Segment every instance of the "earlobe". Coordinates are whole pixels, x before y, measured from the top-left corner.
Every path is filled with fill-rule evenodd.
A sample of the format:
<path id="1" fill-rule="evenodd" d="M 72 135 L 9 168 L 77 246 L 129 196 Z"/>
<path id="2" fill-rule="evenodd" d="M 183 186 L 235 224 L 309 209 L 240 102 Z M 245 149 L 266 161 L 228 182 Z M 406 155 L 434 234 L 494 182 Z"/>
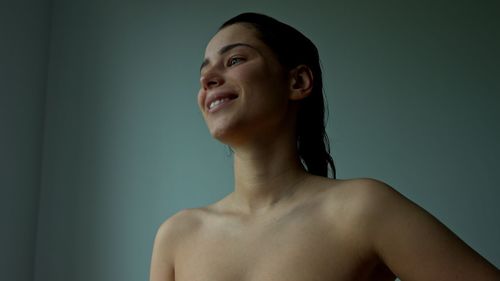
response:
<path id="1" fill-rule="evenodd" d="M 313 77 L 311 69 L 305 65 L 300 65 L 290 71 L 290 100 L 299 100 L 304 98 L 308 96 L 312 93 L 313 83 Z"/>

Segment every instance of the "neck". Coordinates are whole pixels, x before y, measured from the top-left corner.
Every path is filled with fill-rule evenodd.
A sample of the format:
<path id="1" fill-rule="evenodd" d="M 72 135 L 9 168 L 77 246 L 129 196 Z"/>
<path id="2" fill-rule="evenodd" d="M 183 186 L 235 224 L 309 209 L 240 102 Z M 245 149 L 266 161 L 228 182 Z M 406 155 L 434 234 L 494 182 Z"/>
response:
<path id="1" fill-rule="evenodd" d="M 233 201 L 240 210 L 246 213 L 251 213 L 264 212 L 269 209 L 282 200 L 291 196 L 297 189 L 300 184 L 307 174 L 304 170 L 300 162 L 296 149 L 296 144 L 292 141 L 284 143 L 278 139 L 277 141 L 265 142 L 235 149 L 234 159 L 235 181 L 235 190 L 232 196 Z"/>

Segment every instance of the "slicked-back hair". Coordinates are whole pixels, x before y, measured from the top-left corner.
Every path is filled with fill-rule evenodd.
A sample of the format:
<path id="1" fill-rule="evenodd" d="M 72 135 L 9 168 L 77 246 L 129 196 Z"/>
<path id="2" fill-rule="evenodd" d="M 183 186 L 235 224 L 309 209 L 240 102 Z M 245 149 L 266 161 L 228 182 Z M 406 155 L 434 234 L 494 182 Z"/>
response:
<path id="1" fill-rule="evenodd" d="M 336 178 L 336 172 L 333 160 L 330 154 L 329 140 L 325 130 L 325 109 L 323 91 L 322 73 L 318 51 L 315 45 L 309 39 L 296 29 L 271 17 L 265 15 L 254 13 L 243 13 L 226 21 L 219 29 L 220 30 L 228 26 L 239 23 L 249 25 L 257 31 L 259 39 L 271 49 L 278 60 L 288 71 L 300 65 L 306 65 L 311 69 L 313 80 L 312 93 L 307 97 L 301 100 L 298 111 L 296 128 L 297 134 L 297 151 L 303 166 L 311 174 L 328 177 L 328 166 L 330 169 L 332 178 Z"/>

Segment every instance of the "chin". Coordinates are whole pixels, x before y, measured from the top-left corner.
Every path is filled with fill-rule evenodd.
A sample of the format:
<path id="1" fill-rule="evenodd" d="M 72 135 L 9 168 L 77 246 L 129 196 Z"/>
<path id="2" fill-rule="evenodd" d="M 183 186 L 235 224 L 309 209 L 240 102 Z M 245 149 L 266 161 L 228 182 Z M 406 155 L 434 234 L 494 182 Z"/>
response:
<path id="1" fill-rule="evenodd" d="M 229 130 L 228 129 L 226 126 L 221 126 L 218 124 L 217 126 L 211 125 L 213 126 L 208 126 L 209 131 L 212 137 L 215 139 L 220 140 L 225 138 L 223 137 L 227 135 Z"/>
<path id="2" fill-rule="evenodd" d="M 227 131 L 229 130 L 221 129 L 215 129 L 210 131 L 212 137 L 222 143 L 227 144 L 229 143 L 231 138 L 230 136 L 231 134 Z"/>
<path id="3" fill-rule="evenodd" d="M 240 135 L 237 131 L 235 127 L 236 126 L 216 126 L 218 127 L 209 128 L 210 133 L 213 138 L 224 144 L 229 145 L 239 142 L 237 140 L 239 135 Z"/>

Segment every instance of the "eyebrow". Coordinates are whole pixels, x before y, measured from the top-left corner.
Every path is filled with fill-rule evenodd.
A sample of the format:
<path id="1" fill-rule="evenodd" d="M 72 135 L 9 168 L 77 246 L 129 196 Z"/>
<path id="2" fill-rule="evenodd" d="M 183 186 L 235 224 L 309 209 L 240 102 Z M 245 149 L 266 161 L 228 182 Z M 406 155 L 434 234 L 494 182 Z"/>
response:
<path id="1" fill-rule="evenodd" d="M 235 44 L 230 44 L 225 46 L 221 48 L 218 52 L 219 55 L 222 55 L 227 52 L 234 48 L 242 46 L 251 48 L 258 51 L 256 48 L 248 44 L 244 43 L 233 43 Z M 204 59 L 200 67 L 200 73 L 205 66 L 209 64 L 209 60 L 208 59 Z"/>

